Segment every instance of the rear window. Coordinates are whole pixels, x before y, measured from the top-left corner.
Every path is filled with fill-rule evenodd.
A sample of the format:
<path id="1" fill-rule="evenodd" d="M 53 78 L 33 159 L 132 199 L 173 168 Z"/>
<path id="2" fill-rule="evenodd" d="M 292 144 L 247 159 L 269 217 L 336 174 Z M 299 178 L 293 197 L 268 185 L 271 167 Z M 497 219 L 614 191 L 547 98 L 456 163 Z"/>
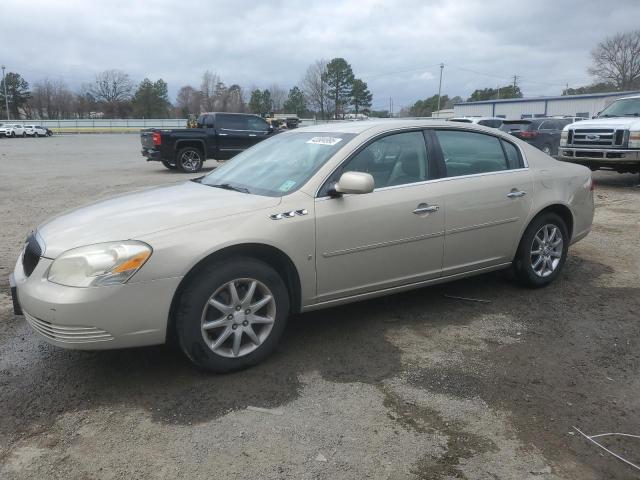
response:
<path id="1" fill-rule="evenodd" d="M 470 119 L 466 119 L 462 118 L 458 119 L 453 118 L 449 121 L 464 123 L 472 123 L 472 120 Z"/>
<path id="2" fill-rule="evenodd" d="M 514 131 L 518 131 L 529 130 L 532 126 L 532 122 L 528 121 L 524 122 L 505 121 L 500 128 L 501 131 L 509 132 Z"/>
<path id="3" fill-rule="evenodd" d="M 249 130 L 248 117 L 243 115 L 223 114 L 217 114 L 216 117 L 217 127 L 222 129 L 237 130 Z"/>

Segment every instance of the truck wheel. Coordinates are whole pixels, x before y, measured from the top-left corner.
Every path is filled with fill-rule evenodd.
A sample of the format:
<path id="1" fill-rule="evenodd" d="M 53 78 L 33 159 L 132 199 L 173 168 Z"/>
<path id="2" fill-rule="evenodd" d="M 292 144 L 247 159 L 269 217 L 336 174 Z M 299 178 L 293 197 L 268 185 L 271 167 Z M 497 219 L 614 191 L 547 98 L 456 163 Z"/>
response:
<path id="1" fill-rule="evenodd" d="M 551 156 L 552 154 L 552 148 L 550 144 L 545 144 L 541 149 L 544 154 Z"/>
<path id="2" fill-rule="evenodd" d="M 185 173 L 197 173 L 202 169 L 203 163 L 203 155 L 199 149 L 192 147 L 185 147 L 178 151 L 176 157 L 176 163 L 178 170 L 179 170 Z"/>
<path id="3" fill-rule="evenodd" d="M 175 163 L 173 163 L 173 164 L 168 161 L 164 159 L 162 159 L 161 162 L 167 169 L 174 170 L 177 168 Z"/>
<path id="4" fill-rule="evenodd" d="M 273 351 L 283 333 L 289 313 L 289 298 L 287 289 L 280 275 L 269 265 L 256 259 L 244 257 L 236 257 L 208 265 L 186 285 L 180 298 L 175 319 L 179 345 L 188 358 L 201 368 L 216 372 L 226 372 L 241 369 L 259 363 Z"/>

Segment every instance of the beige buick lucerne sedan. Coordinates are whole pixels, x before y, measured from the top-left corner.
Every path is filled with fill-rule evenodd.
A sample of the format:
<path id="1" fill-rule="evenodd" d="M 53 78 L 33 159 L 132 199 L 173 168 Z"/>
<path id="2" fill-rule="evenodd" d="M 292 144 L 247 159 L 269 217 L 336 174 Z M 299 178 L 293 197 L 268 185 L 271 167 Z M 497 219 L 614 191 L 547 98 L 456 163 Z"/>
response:
<path id="1" fill-rule="evenodd" d="M 40 336 L 56 346 L 79 349 L 105 349 L 160 344 L 174 335 L 183 351 L 197 366 L 216 371 L 228 371 L 254 364 L 267 357 L 282 335 L 289 315 L 512 267 L 518 280 L 534 288 L 550 284 L 562 271 L 570 245 L 589 233 L 594 212 L 592 179 L 587 168 L 554 160 L 537 149 L 495 129 L 451 122 L 399 120 L 319 125 L 279 134 L 249 149 L 200 179 L 124 195 L 64 213 L 39 226 L 30 236 L 11 278 L 16 308 Z"/>

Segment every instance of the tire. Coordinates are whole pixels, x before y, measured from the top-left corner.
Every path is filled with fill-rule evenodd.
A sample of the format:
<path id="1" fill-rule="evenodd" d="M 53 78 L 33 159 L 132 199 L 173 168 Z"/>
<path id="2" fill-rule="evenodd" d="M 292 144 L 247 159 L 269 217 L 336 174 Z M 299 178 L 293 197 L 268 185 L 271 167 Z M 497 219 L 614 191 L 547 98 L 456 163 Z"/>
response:
<path id="1" fill-rule="evenodd" d="M 24 138 L 28 137 L 27 136 L 26 132 L 23 132 L 22 137 Z"/>
<path id="2" fill-rule="evenodd" d="M 551 156 L 552 154 L 552 148 L 550 144 L 545 144 L 541 149 L 544 154 Z"/>
<path id="3" fill-rule="evenodd" d="M 221 373 L 242 369 L 260 363 L 274 350 L 284 331 L 289 313 L 289 300 L 288 291 L 281 277 L 272 267 L 261 261 L 246 257 L 237 257 L 209 265 L 187 283 L 180 297 L 175 317 L 176 336 L 181 349 L 194 364 L 205 370 Z M 237 301 L 233 301 L 230 284 L 234 285 Z M 247 300 L 253 281 L 255 285 L 252 296 Z M 209 324 L 209 329 L 203 328 L 204 324 Z"/>
<path id="4" fill-rule="evenodd" d="M 11 135 L 9 135 L 13 138 L 17 137 L 16 136 L 15 132 L 11 132 Z"/>
<path id="5" fill-rule="evenodd" d="M 38 138 L 39 136 L 38 132 L 35 132 L 34 135 L 35 138 Z"/>
<path id="6" fill-rule="evenodd" d="M 203 154 L 199 149 L 192 147 L 186 147 L 179 150 L 176 155 L 176 165 L 178 170 L 185 173 L 197 173 L 202 169 L 203 163 Z"/>
<path id="7" fill-rule="evenodd" d="M 162 158 L 161 162 L 167 169 L 171 170 L 175 170 L 177 167 L 175 163 L 168 163 L 170 162 Z"/>
<path id="8" fill-rule="evenodd" d="M 556 213 L 548 212 L 535 217 L 525 231 L 518 248 L 513 266 L 516 278 L 521 284 L 533 288 L 539 288 L 550 284 L 557 278 L 565 264 L 570 240 L 565 222 Z"/>

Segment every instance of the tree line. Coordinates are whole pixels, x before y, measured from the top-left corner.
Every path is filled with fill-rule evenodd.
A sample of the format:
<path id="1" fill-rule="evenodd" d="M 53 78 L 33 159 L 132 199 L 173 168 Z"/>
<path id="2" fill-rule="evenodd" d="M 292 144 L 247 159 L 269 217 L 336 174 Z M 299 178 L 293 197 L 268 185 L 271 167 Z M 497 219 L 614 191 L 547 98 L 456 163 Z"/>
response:
<path id="1" fill-rule="evenodd" d="M 54 119 L 97 118 L 152 118 L 185 117 L 211 111 L 248 112 L 264 115 L 275 113 L 294 113 L 298 115 L 317 115 L 321 118 L 343 118 L 347 113 L 368 114 L 373 97 L 365 81 L 355 77 L 352 68 L 344 58 L 335 58 L 330 61 L 318 60 L 310 65 L 301 81 L 287 91 L 275 83 L 263 90 L 254 87 L 248 92 L 238 84 L 226 85 L 217 74 L 210 71 L 204 72 L 199 86 L 185 85 L 179 89 L 174 104 L 169 100 L 167 83 L 161 78 L 154 81 L 147 78 L 136 84 L 127 73 L 119 70 L 107 70 L 96 75 L 93 82 L 82 85 L 78 91 L 72 91 L 64 81 L 46 78 L 34 83 L 32 88 L 19 73 L 9 72 L 0 85 L 1 113 L 5 115 L 4 81 L 6 82 L 9 110 L 12 118 Z"/>

